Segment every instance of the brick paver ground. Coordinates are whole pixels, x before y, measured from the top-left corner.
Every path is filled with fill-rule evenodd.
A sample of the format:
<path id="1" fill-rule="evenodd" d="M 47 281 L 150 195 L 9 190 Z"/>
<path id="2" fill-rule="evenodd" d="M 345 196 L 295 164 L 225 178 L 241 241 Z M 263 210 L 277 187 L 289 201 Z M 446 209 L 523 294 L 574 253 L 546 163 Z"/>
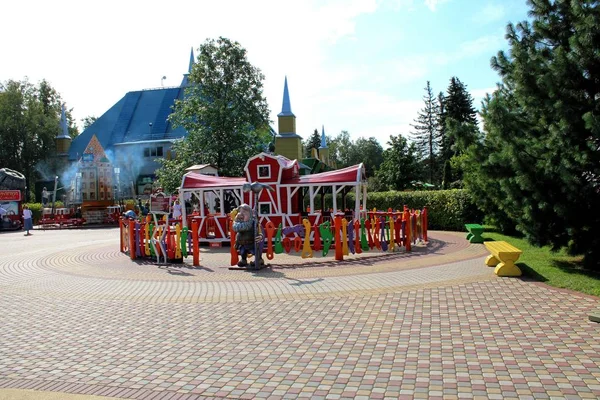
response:
<path id="1" fill-rule="evenodd" d="M 432 232 L 430 243 L 409 254 L 370 252 L 338 263 L 330 256 L 303 260 L 297 255 L 276 255 L 269 268 L 256 273 L 230 271 L 228 249 L 204 249 L 200 268 L 184 265 L 158 265 L 150 261 L 132 262 L 118 251 L 118 234 L 116 229 L 37 231 L 29 238 L 17 232 L 0 234 L 0 399 L 35 393 L 37 398 L 60 393 L 146 399 L 255 398 L 369 398 L 600 398 L 600 325 L 587 320 L 587 314 L 600 305 L 600 299 L 521 279 L 496 277 L 483 263 L 485 251 L 482 245 L 467 243 L 463 234 Z"/>

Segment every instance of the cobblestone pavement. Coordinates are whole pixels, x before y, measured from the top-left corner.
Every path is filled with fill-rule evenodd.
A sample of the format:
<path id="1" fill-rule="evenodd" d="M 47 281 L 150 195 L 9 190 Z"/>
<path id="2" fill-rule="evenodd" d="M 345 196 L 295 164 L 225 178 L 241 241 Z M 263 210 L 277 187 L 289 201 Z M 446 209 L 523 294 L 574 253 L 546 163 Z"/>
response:
<path id="1" fill-rule="evenodd" d="M 17 232 L 0 234 L 0 399 L 45 398 L 59 394 L 106 396 L 125 399 L 276 398 L 391 398 L 600 398 L 600 325 L 587 320 L 587 313 L 600 305 L 600 299 L 521 279 L 496 277 L 483 263 L 485 248 L 465 241 L 463 233 L 431 232 L 428 246 L 417 246 L 413 253 L 382 254 L 376 250 L 335 263 L 332 255 L 305 260 L 296 255 L 276 255 L 269 268 L 254 273 L 228 270 L 229 249 L 203 248 L 200 268 L 184 265 L 160 265 L 147 260 L 133 262 L 119 252 L 117 229 L 36 231 L 28 238 Z"/>

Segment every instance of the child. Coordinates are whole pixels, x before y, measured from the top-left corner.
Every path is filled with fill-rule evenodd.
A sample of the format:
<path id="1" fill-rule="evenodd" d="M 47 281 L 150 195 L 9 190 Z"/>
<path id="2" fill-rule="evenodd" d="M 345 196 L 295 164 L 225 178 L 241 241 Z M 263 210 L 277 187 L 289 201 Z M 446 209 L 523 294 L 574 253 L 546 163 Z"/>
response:
<path id="1" fill-rule="evenodd" d="M 243 204 L 238 207 L 238 211 L 233 225 L 233 229 L 236 233 L 236 248 L 242 259 L 238 262 L 238 266 L 243 267 L 248 266 L 247 258 L 248 254 L 254 254 L 255 244 L 263 240 L 263 237 L 260 230 L 256 236 L 254 230 L 255 222 L 251 207 L 247 204 Z M 262 262 L 262 259 L 257 262 Z"/>
<path id="2" fill-rule="evenodd" d="M 29 231 L 33 230 L 32 213 L 30 209 L 29 209 L 27 205 L 23 205 L 23 210 L 24 228 L 26 231 L 25 237 L 31 235 Z"/>

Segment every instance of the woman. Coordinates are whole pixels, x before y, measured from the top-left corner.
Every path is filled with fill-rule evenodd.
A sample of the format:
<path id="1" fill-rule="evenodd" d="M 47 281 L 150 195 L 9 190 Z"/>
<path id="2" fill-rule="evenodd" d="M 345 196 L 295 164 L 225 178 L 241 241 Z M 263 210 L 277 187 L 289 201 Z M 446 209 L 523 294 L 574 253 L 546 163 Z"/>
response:
<path id="1" fill-rule="evenodd" d="M 28 236 L 32 234 L 28 231 L 33 230 L 32 213 L 30 209 L 29 209 L 27 205 L 24 205 L 23 208 L 24 230 L 25 228 L 26 232 L 25 236 Z"/>

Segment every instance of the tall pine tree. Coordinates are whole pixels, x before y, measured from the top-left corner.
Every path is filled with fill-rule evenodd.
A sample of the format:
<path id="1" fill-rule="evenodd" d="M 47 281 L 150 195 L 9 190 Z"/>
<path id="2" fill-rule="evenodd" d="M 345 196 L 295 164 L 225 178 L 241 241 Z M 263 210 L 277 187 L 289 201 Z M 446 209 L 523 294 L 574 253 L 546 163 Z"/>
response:
<path id="1" fill-rule="evenodd" d="M 486 201 L 511 218 L 532 243 L 557 248 L 568 246 L 572 252 L 584 254 L 587 265 L 600 269 L 600 125 L 600 6 L 598 1 L 586 0 L 529 0 L 531 22 L 524 21 L 516 25 L 508 24 L 506 36 L 510 46 L 509 53 L 500 52 L 492 60 L 492 65 L 502 78 L 501 86 L 484 103 L 482 111 L 486 137 L 472 164 L 478 168 L 469 178 L 469 185 L 487 190 L 479 190 L 481 195 L 487 195 Z"/>
<path id="2" fill-rule="evenodd" d="M 440 115 L 440 124 L 442 127 L 440 137 L 440 165 L 443 165 L 444 169 L 443 186 L 448 188 L 452 180 L 460 180 L 462 176 L 461 171 L 452 171 L 450 164 L 453 157 L 461 155 L 466 147 L 474 141 L 476 136 L 476 111 L 473 106 L 473 98 L 468 92 L 466 86 L 456 77 L 452 77 L 448 86 L 446 95 L 439 98 L 442 103 Z"/>
<path id="3" fill-rule="evenodd" d="M 425 89 L 425 95 L 423 96 L 424 106 L 419 112 L 414 125 L 412 125 L 415 131 L 412 136 L 414 142 L 422 159 L 426 160 L 427 168 L 427 176 L 430 183 L 434 183 L 435 172 L 436 168 L 435 162 L 439 144 L 439 131 L 438 127 L 440 110 L 439 104 L 434 94 L 429 81 L 428 80 Z"/>

